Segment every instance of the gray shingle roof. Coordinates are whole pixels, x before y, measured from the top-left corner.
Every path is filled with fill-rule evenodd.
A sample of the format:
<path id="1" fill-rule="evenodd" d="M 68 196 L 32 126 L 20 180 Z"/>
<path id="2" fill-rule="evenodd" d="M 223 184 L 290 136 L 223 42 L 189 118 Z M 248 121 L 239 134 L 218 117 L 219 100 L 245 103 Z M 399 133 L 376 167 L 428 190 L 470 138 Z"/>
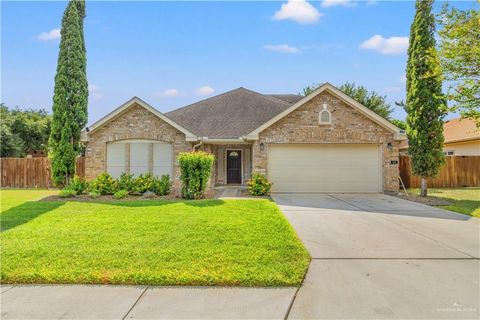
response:
<path id="1" fill-rule="evenodd" d="M 220 139 L 237 138 L 244 136 L 257 128 L 301 99 L 301 96 L 286 94 L 288 95 L 264 95 L 241 87 L 237 89 L 224 93 L 166 113 L 165 115 L 180 125 L 198 136 Z"/>

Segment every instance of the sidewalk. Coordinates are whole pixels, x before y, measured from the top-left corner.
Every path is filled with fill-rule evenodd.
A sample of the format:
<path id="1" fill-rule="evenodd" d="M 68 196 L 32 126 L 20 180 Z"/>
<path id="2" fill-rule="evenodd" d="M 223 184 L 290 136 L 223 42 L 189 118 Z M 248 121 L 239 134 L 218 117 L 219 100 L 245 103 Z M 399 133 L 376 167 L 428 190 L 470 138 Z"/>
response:
<path id="1" fill-rule="evenodd" d="M 116 286 L 92 285 L 21 285 L 15 286 L 1 285 L 1 319 L 166 319 L 213 319 L 253 319 L 285 319 L 298 288 L 269 288 L 181 287 Z"/>

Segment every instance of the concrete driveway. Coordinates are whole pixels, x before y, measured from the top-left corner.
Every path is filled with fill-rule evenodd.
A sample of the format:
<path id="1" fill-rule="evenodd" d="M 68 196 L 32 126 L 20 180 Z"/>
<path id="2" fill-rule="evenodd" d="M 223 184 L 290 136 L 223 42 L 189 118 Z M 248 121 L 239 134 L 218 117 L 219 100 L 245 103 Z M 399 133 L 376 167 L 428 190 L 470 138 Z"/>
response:
<path id="1" fill-rule="evenodd" d="M 411 202 L 382 194 L 314 194 L 302 195 L 280 194 L 273 197 L 298 234 L 312 256 L 312 262 L 303 285 L 299 290 L 289 313 L 289 318 L 436 318 L 479 319 L 480 283 L 480 228 L 479 219 Z"/>

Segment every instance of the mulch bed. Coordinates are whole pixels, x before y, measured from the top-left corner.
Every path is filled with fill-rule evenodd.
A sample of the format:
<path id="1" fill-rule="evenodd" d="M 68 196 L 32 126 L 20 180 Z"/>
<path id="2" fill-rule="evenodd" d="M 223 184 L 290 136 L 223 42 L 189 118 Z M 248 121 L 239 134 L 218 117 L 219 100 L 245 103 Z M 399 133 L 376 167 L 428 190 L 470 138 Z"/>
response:
<path id="1" fill-rule="evenodd" d="M 141 195 L 130 195 L 122 199 L 116 199 L 111 195 L 100 196 L 96 198 L 91 198 L 88 194 L 77 195 L 73 197 L 63 198 L 57 195 L 53 195 L 45 197 L 38 201 L 61 201 L 65 202 L 69 201 L 88 202 L 99 202 L 103 201 L 108 202 L 108 201 L 112 202 L 125 201 L 147 201 L 170 200 L 182 200 L 180 194 L 172 194 L 174 193 L 164 196 L 159 196 L 145 197 Z M 208 194 L 204 199 L 210 199 L 213 197 Z"/>
<path id="2" fill-rule="evenodd" d="M 397 193 L 399 194 L 394 194 L 394 196 L 407 200 L 431 206 L 445 206 L 453 204 L 452 202 L 447 200 L 436 197 L 429 196 L 425 197 L 421 197 L 416 195 L 410 194 L 408 196 L 403 193 Z"/>

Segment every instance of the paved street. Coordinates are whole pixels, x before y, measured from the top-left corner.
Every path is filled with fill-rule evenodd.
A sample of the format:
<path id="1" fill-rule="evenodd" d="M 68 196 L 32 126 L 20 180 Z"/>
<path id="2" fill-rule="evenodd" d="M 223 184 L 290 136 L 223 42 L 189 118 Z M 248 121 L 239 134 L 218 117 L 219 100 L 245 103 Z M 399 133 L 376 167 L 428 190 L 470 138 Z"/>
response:
<path id="1" fill-rule="evenodd" d="M 479 319 L 480 283 L 480 225 L 478 219 L 380 194 L 314 194 L 304 195 L 278 194 L 273 197 L 313 257 L 302 288 L 255 288 L 104 286 L 6 286 L 2 286 L 1 307 L 1 319 L 170 319 L 174 318 L 231 319 L 285 319 L 399 318 L 404 319 Z"/>

